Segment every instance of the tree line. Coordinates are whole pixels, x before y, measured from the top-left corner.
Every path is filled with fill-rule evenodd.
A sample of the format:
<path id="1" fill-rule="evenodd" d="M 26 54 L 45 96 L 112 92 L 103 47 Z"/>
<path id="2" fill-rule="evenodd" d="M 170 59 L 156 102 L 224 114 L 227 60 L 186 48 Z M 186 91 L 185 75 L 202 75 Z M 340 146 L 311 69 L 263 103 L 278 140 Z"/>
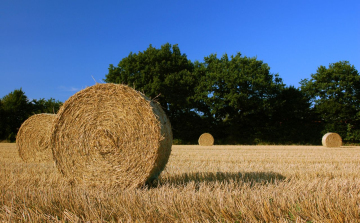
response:
<path id="1" fill-rule="evenodd" d="M 186 54 L 181 53 L 178 45 L 163 44 L 158 50 L 151 45 L 143 52 L 131 53 L 120 61 L 117 66 L 110 64 L 104 81 L 108 83 L 126 84 L 142 92 L 149 97 L 159 102 L 169 117 L 173 129 L 174 143 L 181 144 L 196 144 L 200 135 L 205 132 L 209 132 L 214 136 L 216 144 L 321 144 L 321 137 L 328 132 L 338 132 L 344 141 L 351 143 L 360 143 L 360 77 L 358 71 L 347 61 L 341 61 L 324 66 L 319 66 L 315 73 L 309 78 L 300 81 L 301 87 L 286 86 L 278 74 L 271 73 L 268 65 L 255 57 L 247 57 L 240 54 L 230 55 L 225 54 L 220 57 L 215 53 L 205 57 L 202 62 L 188 60 Z M 13 139 L 22 122 L 31 114 L 46 112 L 56 112 L 61 105 L 59 101 L 42 99 L 29 102 L 21 89 L 13 92 L 1 99 L 0 103 L 1 127 L 0 138 L 9 138 Z M 16 102 L 9 106 L 9 101 L 23 101 L 20 103 Z M 18 112 L 10 112 L 9 107 Z"/>
<path id="2" fill-rule="evenodd" d="M 120 61 L 117 66 L 110 64 L 104 81 L 110 83 L 120 83 L 129 85 L 142 92 L 160 103 L 171 120 L 175 143 L 197 143 L 198 137 L 205 132 L 211 133 L 218 144 L 321 144 L 321 137 L 328 132 L 336 132 L 340 134 L 344 141 L 355 143 L 360 141 L 360 77 L 358 71 L 347 61 L 340 61 L 329 65 L 329 67 L 320 66 L 314 74 L 308 79 L 300 80 L 301 87 L 286 86 L 278 74 L 271 73 L 268 65 L 255 57 L 249 58 L 238 53 L 230 56 L 226 54 L 219 57 L 214 53 L 204 58 L 203 62 L 191 62 L 186 55 L 181 53 L 178 46 L 167 43 L 156 49 L 151 45 L 143 52 L 131 53 Z"/>

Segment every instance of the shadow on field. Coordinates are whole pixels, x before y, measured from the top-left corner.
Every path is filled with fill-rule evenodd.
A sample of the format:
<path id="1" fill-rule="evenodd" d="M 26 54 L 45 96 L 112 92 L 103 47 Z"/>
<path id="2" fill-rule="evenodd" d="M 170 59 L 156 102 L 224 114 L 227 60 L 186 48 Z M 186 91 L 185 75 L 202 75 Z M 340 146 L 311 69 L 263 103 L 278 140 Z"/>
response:
<path id="1" fill-rule="evenodd" d="M 197 184 L 202 182 L 213 183 L 228 183 L 232 182 L 239 183 L 251 183 L 251 185 L 258 183 L 273 183 L 285 180 L 285 176 L 278 173 L 272 172 L 243 172 L 245 173 L 237 172 L 196 172 L 192 173 L 183 173 L 183 174 L 166 177 L 161 177 L 157 180 L 148 185 L 151 187 L 156 187 L 167 184 L 180 185 L 187 184 L 193 182 Z"/>

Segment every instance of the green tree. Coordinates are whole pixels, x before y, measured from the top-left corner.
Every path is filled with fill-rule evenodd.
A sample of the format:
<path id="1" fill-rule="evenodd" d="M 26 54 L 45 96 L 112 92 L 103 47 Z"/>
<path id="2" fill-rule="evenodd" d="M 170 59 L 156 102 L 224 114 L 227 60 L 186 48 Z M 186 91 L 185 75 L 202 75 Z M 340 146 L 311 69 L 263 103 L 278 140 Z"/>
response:
<path id="1" fill-rule="evenodd" d="M 32 112 L 33 114 L 46 113 L 52 113 L 56 114 L 62 105 L 62 102 L 51 98 L 47 100 L 46 100 L 43 98 L 42 98 L 38 100 L 35 99 L 31 101 L 32 108 Z"/>
<path id="2" fill-rule="evenodd" d="M 216 134 L 218 138 L 226 138 L 226 143 L 254 143 L 255 138 L 264 136 L 267 127 L 269 116 L 272 112 L 272 107 L 271 103 L 278 93 L 284 86 L 281 79 L 278 75 L 270 74 L 270 67 L 265 63 L 255 58 L 242 57 L 240 53 L 230 57 L 225 53 L 220 59 L 215 53 L 203 59 L 205 63 L 195 66 L 195 74 L 200 77 L 199 85 L 197 85 L 195 98 L 200 106 L 197 110 L 209 118 L 212 118 L 214 123 L 216 123 Z"/>
<path id="3" fill-rule="evenodd" d="M 11 141 L 15 141 L 16 136 L 17 132 L 21 125 L 31 114 L 31 105 L 30 105 L 27 97 L 23 91 L 21 89 L 15 90 L 2 98 L 1 102 L 2 102 L 3 113 L 2 120 L 3 124 L 5 128 L 4 130 L 4 134 L 7 139 Z"/>
<path id="4" fill-rule="evenodd" d="M 348 130 L 355 132 L 359 131 L 360 121 L 360 79 L 359 72 L 347 61 L 340 61 L 335 63 L 329 64 L 329 67 L 322 66 L 318 67 L 317 72 L 311 75 L 311 79 L 305 79 L 300 82 L 301 86 L 301 90 L 311 97 L 314 111 L 318 114 L 320 120 L 324 125 L 323 134 L 327 132 L 336 132 L 340 134 L 343 139 L 349 136 Z M 353 140 L 360 141 L 360 138 L 353 138 Z"/>
<path id="5" fill-rule="evenodd" d="M 5 117 L 6 117 L 4 109 L 2 104 L 2 100 L 0 98 L 0 140 L 5 138 L 5 127 L 6 129 Z"/>
<path id="6" fill-rule="evenodd" d="M 266 140 L 269 141 L 284 144 L 317 144 L 321 143 L 321 127 L 318 122 L 311 109 L 311 102 L 310 97 L 300 90 L 293 86 L 289 86 L 282 89 L 274 99 L 272 103 L 273 107 L 273 113 L 270 114 L 270 119 L 272 123 L 268 128 L 270 138 Z"/>
<path id="7" fill-rule="evenodd" d="M 0 99 L 0 139 L 3 140 L 15 141 L 16 135 L 18 130 L 24 121 L 32 115 L 42 113 L 56 113 L 59 109 L 62 104 L 63 103 L 52 98 L 48 99 L 49 100 L 41 99 L 37 100 L 35 99 L 30 102 L 24 92 L 20 89 L 12 92 Z"/>
<path id="8" fill-rule="evenodd" d="M 194 66 L 192 62 L 188 60 L 186 55 L 181 53 L 178 45 L 167 44 L 162 45 L 160 49 L 156 49 L 151 45 L 145 51 L 137 53 L 131 53 L 120 61 L 117 67 L 110 63 L 109 72 L 105 77 L 104 82 L 111 83 L 126 84 L 142 92 L 149 97 L 160 102 L 161 105 L 169 117 L 173 128 L 174 138 L 186 141 L 190 140 L 192 134 L 188 134 L 189 127 L 194 125 L 194 120 L 199 118 L 197 114 L 192 110 L 194 101 L 192 99 L 197 82 L 197 78 L 192 73 Z"/>

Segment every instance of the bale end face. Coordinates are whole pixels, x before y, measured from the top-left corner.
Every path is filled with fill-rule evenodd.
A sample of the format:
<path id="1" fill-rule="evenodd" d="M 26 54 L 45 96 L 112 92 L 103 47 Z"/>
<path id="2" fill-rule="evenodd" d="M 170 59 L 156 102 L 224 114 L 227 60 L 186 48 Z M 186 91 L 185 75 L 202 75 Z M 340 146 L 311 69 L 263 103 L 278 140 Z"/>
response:
<path id="1" fill-rule="evenodd" d="M 53 127 L 51 143 L 57 168 L 66 176 L 89 185 L 114 187 L 123 189 L 139 187 L 149 180 L 156 178 L 165 167 L 171 152 L 172 140 L 172 135 L 170 122 L 159 105 L 137 91 L 125 85 L 111 84 L 98 84 L 80 91 L 68 99 L 59 111 Z"/>
<path id="2" fill-rule="evenodd" d="M 322 139 L 322 145 L 326 147 L 341 147 L 342 145 L 342 139 L 339 134 L 335 133 L 333 133 L 329 132 L 324 135 Z"/>
<path id="3" fill-rule="evenodd" d="M 41 114 L 37 114 L 30 117 L 22 124 L 17 134 L 16 141 L 16 146 L 18 150 L 19 155 L 23 161 L 28 162 L 48 162 L 53 160 L 52 149 L 51 151 L 50 144 L 51 128 L 55 119 L 56 115 L 54 114 L 49 114 L 43 113 Z"/>
<path id="4" fill-rule="evenodd" d="M 210 146 L 214 145 L 214 140 L 213 136 L 209 133 L 203 133 L 199 138 L 198 142 L 200 146 Z"/>

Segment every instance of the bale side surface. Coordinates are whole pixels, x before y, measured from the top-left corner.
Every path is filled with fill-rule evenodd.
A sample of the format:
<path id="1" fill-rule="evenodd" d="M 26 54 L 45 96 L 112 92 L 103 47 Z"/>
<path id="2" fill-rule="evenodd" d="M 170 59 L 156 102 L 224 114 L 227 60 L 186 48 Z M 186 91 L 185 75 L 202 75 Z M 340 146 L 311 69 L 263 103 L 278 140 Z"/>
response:
<path id="1" fill-rule="evenodd" d="M 342 145 L 342 139 L 339 134 L 330 132 L 325 134 L 322 139 L 322 145 L 326 147 L 341 147 Z"/>
<path id="2" fill-rule="evenodd" d="M 212 146 L 214 144 L 214 140 L 213 136 L 209 133 L 204 133 L 199 137 L 198 142 L 200 146 Z"/>
<path id="3" fill-rule="evenodd" d="M 149 99 L 139 92 L 125 85 L 109 84 L 98 84 L 80 91 L 68 99 L 62 106 L 54 123 L 51 139 L 51 143 L 57 168 L 65 175 L 83 183 L 94 185 L 101 185 L 122 188 L 133 188 L 143 185 L 146 181 L 156 178 L 164 168 L 170 156 L 172 143 L 172 135 L 170 122 L 159 105 Z"/>
<path id="4" fill-rule="evenodd" d="M 49 148 L 50 143 L 51 129 L 56 116 L 55 114 L 44 114 L 37 114 L 30 117 L 22 124 L 17 134 L 16 141 L 16 146 L 20 156 L 25 162 L 47 162 L 53 160 L 52 151 L 50 147 Z"/>

